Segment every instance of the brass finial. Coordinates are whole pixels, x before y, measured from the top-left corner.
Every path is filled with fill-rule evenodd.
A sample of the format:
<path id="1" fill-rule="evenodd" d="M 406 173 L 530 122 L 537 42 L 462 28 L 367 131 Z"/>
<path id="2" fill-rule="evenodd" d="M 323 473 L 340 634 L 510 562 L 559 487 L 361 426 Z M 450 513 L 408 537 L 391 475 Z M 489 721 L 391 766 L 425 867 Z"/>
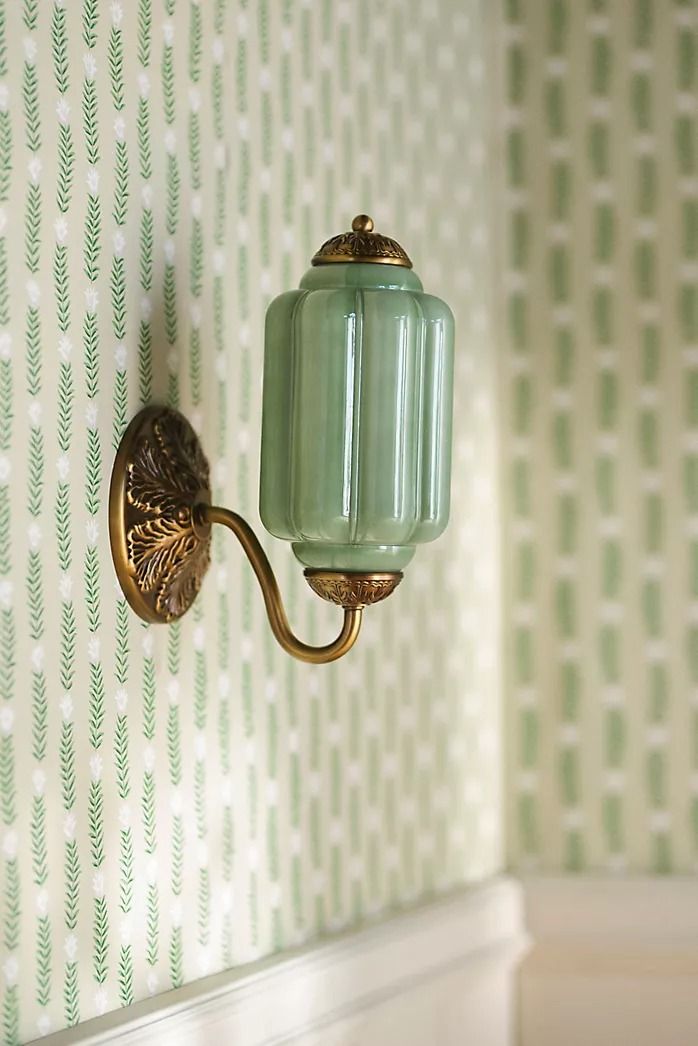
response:
<path id="1" fill-rule="evenodd" d="M 316 253 L 312 260 L 314 266 L 336 263 L 379 263 L 412 268 L 411 260 L 403 248 L 394 240 L 375 231 L 373 219 L 368 214 L 359 214 L 353 220 L 351 230 L 333 237 L 325 242 Z"/>
<path id="2" fill-rule="evenodd" d="M 372 218 L 365 214 L 359 214 L 352 220 L 352 230 L 355 232 L 364 232 L 369 233 L 373 231 L 374 227 L 374 223 Z"/>

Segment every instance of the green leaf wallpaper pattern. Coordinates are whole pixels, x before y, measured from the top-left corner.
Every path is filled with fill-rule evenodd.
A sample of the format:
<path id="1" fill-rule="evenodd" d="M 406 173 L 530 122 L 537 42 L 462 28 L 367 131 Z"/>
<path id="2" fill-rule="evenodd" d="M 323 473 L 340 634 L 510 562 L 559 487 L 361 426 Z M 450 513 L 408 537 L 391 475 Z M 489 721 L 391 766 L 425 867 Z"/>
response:
<path id="1" fill-rule="evenodd" d="M 493 356 L 485 74 L 491 42 L 480 1 L 354 0 L 114 0 L 0 0 L 0 1038 L 18 1043 L 205 975 L 295 945 L 497 871 L 501 867 L 495 374 Z M 396 598 L 368 615 L 362 642 L 343 663 L 318 669 L 292 662 L 274 645 L 250 568 L 225 532 L 214 536 L 214 561 L 202 596 L 188 618 L 168 629 L 144 626 L 131 614 L 117 586 L 109 555 L 106 501 L 114 448 L 129 419 L 142 404 L 164 400 L 188 412 L 209 451 L 216 499 L 242 511 L 256 524 L 263 318 L 269 299 L 299 280 L 318 244 L 365 211 L 407 245 L 426 284 L 454 304 L 459 332 L 453 523 L 446 537 L 416 558 Z M 336 614 L 309 593 L 288 546 L 265 539 L 297 629 L 315 643 L 336 630 Z"/>
<path id="2" fill-rule="evenodd" d="M 505 636 L 507 655 L 509 853 L 512 865 L 526 869 L 694 872 L 698 863 L 697 628 L 698 407 L 698 6 L 691 0 L 541 0 L 532 4 L 508 0 L 499 33 L 503 77 L 504 237 L 502 403 Z"/>

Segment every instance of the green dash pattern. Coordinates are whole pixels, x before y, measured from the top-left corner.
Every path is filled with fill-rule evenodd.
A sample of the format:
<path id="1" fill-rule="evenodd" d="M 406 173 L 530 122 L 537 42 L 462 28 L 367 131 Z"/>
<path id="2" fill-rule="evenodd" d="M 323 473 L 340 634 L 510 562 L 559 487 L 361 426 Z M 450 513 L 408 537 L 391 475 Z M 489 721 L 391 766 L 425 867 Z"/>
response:
<path id="1" fill-rule="evenodd" d="M 511 866 L 528 870 L 693 873 L 698 859 L 696 711 L 698 672 L 697 626 L 698 384 L 698 8 L 689 0 L 537 0 L 531 4 L 509 0 L 497 28 L 499 63 L 503 76 L 500 150 L 504 160 L 501 237 L 501 392 L 503 551 L 506 670 L 508 847 Z"/>

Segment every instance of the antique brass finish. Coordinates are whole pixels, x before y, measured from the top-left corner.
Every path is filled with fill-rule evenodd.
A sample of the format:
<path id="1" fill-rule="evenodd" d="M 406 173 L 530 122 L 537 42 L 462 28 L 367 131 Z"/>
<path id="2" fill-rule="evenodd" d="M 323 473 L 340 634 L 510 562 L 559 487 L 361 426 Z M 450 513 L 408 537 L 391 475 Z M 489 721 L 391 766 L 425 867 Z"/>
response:
<path id="1" fill-rule="evenodd" d="M 363 608 L 388 596 L 402 580 L 402 573 L 348 573 L 308 570 L 304 573 L 313 591 L 344 608 L 344 620 L 339 636 L 331 643 L 317 648 L 304 643 L 292 634 L 269 560 L 249 524 L 236 513 L 210 504 L 209 466 L 196 433 L 183 415 L 166 407 L 149 407 L 140 412 L 128 426 L 116 455 L 110 486 L 109 519 L 111 548 L 118 580 L 133 610 L 147 622 L 168 623 L 182 616 L 194 601 L 210 562 L 210 535 L 212 523 L 220 523 L 232 530 L 245 551 L 259 582 L 272 631 L 283 649 L 302 661 L 319 664 L 333 661 L 347 653 L 359 635 Z"/>
<path id="2" fill-rule="evenodd" d="M 400 583 L 403 576 L 401 572 L 385 573 L 348 573 L 307 569 L 304 574 L 308 583 L 313 591 L 323 598 L 345 608 L 361 608 L 379 602 L 391 594 Z"/>
<path id="3" fill-rule="evenodd" d="M 194 430 L 181 414 L 161 407 L 149 407 L 139 413 L 128 426 L 115 458 L 110 487 L 109 510 L 110 541 L 118 580 L 133 610 L 146 621 L 168 623 L 182 616 L 194 601 L 210 562 L 210 526 L 194 522 L 194 506 L 210 500 L 208 464 Z"/>
<path id="4" fill-rule="evenodd" d="M 378 263 L 412 268 L 412 262 L 403 247 L 393 239 L 375 232 L 373 220 L 367 215 L 360 214 L 353 219 L 351 231 L 340 234 L 328 240 L 321 246 L 312 259 L 313 266 L 335 263 Z"/>
<path id="5" fill-rule="evenodd" d="M 326 646 L 316 647 L 305 644 L 293 635 L 284 610 L 281 595 L 270 563 L 260 543 L 249 524 L 239 515 L 227 509 L 208 505 L 202 505 L 198 508 L 204 524 L 221 523 L 231 529 L 240 542 L 257 576 L 262 592 L 271 629 L 275 637 L 285 651 L 302 661 L 317 664 L 331 662 L 343 656 L 354 644 L 361 629 L 362 607 L 345 608 L 343 627 L 337 639 Z"/>

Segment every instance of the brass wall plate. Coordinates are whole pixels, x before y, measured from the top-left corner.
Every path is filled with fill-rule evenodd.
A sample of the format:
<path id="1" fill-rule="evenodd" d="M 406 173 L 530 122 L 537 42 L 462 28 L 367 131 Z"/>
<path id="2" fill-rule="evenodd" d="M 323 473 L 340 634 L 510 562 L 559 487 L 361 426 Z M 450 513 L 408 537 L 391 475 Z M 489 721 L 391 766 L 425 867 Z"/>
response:
<path id="1" fill-rule="evenodd" d="M 195 600 L 210 562 L 210 524 L 197 518 L 195 511 L 197 504 L 210 504 L 209 466 L 195 431 L 183 415 L 167 407 L 153 406 L 143 409 L 129 424 L 116 455 L 111 480 L 109 502 L 109 523 L 111 548 L 118 580 L 133 610 L 147 622 L 168 623 L 182 616 Z"/>

